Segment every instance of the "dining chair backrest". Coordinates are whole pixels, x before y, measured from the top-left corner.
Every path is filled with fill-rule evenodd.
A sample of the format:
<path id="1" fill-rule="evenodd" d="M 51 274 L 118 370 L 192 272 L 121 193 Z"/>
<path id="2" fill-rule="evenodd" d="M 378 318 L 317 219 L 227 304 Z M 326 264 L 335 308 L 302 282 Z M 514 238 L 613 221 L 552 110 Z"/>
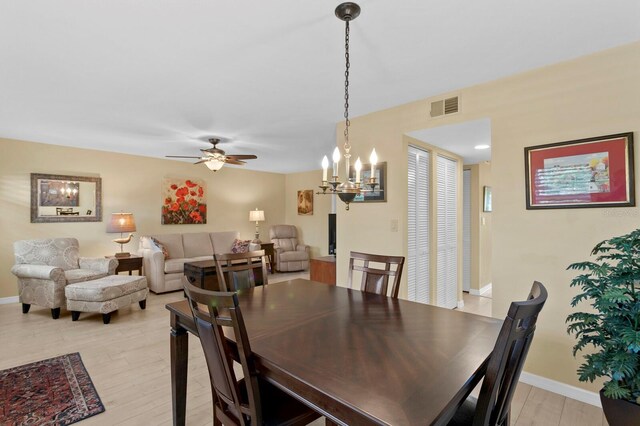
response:
<path id="1" fill-rule="evenodd" d="M 390 297 L 398 298 L 399 285 L 405 258 L 402 256 L 387 256 L 350 251 L 348 283 L 348 287 L 352 289 L 352 283 L 354 271 L 358 271 L 362 272 L 361 284 L 360 289 L 367 292 L 376 294 L 387 295 L 389 277 L 393 278 Z M 370 265 L 371 262 L 378 264 L 384 264 L 384 266 L 376 268 Z"/>
<path id="2" fill-rule="evenodd" d="M 509 418 L 510 404 L 534 334 L 537 318 L 545 303 L 548 295 L 544 286 L 536 280 L 526 301 L 512 302 L 491 355 L 476 406 L 473 423 L 474 426 L 485 425 L 504 425 Z"/>
<path id="3" fill-rule="evenodd" d="M 243 289 L 255 287 L 256 283 L 260 278 L 260 273 L 263 286 L 268 284 L 268 278 L 266 264 L 265 250 L 259 250 L 243 253 L 235 253 L 215 254 L 214 257 L 219 288 L 222 291 L 237 291 Z"/>
<path id="4" fill-rule="evenodd" d="M 196 287 L 183 278 L 184 291 L 187 297 L 205 356 L 212 388 L 215 392 L 214 401 L 216 418 L 226 425 L 238 425 L 261 424 L 262 409 L 257 374 L 244 322 L 236 293 L 230 292 L 216 292 Z M 239 382 L 234 371 L 233 364 L 234 355 L 239 359 L 244 378 Z M 230 330 L 236 343 L 236 349 L 230 346 L 224 333 L 225 328 Z"/>

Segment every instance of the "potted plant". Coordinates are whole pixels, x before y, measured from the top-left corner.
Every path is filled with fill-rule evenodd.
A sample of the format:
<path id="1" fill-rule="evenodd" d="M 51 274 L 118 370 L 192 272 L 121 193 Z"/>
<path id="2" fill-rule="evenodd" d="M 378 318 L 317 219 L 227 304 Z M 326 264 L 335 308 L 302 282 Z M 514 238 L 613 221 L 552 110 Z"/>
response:
<path id="1" fill-rule="evenodd" d="M 572 280 L 571 287 L 580 287 L 582 291 L 572 299 L 571 306 L 575 307 L 582 302 L 589 302 L 593 309 L 586 312 L 574 312 L 567 317 L 568 333 L 576 335 L 577 342 L 573 348 L 573 355 L 589 346 L 595 348 L 594 352 L 584 355 L 585 362 L 578 369 L 579 380 L 592 382 L 599 377 L 608 378 L 600 392 L 600 396 L 607 421 L 613 426 L 620 425 L 640 425 L 640 228 L 628 234 L 603 241 L 595 246 L 590 254 L 597 256 L 595 261 L 588 261 L 571 264 L 568 269 L 583 272 Z"/>

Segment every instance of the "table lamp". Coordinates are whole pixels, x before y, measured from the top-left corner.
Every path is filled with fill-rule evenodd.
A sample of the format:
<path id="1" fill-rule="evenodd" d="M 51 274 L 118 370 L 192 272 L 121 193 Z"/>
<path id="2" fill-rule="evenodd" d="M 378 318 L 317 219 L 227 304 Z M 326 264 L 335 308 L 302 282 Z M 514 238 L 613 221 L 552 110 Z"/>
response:
<path id="1" fill-rule="evenodd" d="M 132 213 L 112 213 L 110 221 L 107 226 L 107 233 L 120 233 L 120 238 L 113 239 L 114 242 L 120 244 L 121 251 L 115 254 L 115 258 L 130 256 L 130 253 L 123 251 L 123 244 L 129 243 L 136 229 L 134 217 Z M 126 232 L 130 233 L 127 238 L 122 235 Z"/>
<path id="2" fill-rule="evenodd" d="M 257 207 L 254 211 L 250 211 L 249 218 L 250 221 L 255 221 L 256 226 L 255 233 L 255 237 L 253 241 L 251 241 L 255 244 L 261 244 L 261 242 L 259 238 L 259 222 L 264 221 L 265 221 L 265 218 L 264 211 L 258 210 Z"/>

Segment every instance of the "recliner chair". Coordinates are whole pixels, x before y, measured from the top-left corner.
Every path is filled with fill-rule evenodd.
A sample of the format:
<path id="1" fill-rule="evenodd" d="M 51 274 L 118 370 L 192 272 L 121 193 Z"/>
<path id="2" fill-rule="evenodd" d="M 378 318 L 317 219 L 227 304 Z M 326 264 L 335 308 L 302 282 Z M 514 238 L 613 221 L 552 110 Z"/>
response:
<path id="1" fill-rule="evenodd" d="M 276 265 L 276 270 L 280 272 L 300 271 L 309 269 L 309 246 L 298 243 L 297 230 L 295 226 L 291 225 L 276 225 L 270 228 L 270 239 L 274 246 Z"/>

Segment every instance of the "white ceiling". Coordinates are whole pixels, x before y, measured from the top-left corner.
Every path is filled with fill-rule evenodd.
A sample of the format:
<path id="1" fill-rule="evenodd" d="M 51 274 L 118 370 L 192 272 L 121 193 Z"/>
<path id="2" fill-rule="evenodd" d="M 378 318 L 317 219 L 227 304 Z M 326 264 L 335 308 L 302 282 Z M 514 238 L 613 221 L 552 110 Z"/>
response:
<path id="1" fill-rule="evenodd" d="M 465 164 L 476 164 L 485 161 L 491 161 L 491 148 L 479 150 L 474 147 L 478 145 L 486 145 L 491 146 L 491 124 L 489 119 L 480 119 L 456 124 L 424 129 L 408 133 L 408 135 L 424 142 L 435 146 L 442 147 L 462 157 Z"/>
<path id="2" fill-rule="evenodd" d="M 338 2 L 287 0 L 262 1 L 76 0 L 0 0 L 0 137 L 158 157 L 166 155 L 197 155 L 207 137 L 215 134 L 234 140 L 221 147 L 229 153 L 256 154 L 260 157 L 245 166 L 255 170 L 289 172 L 319 169 L 320 160 L 335 144 L 335 125 L 343 115 L 343 23 L 332 14 Z M 361 0 L 362 14 L 351 27 L 351 116 L 356 116 L 639 40 L 640 1 L 634 0 L 601 1 L 569 0 L 487 0 L 481 1 Z"/>

